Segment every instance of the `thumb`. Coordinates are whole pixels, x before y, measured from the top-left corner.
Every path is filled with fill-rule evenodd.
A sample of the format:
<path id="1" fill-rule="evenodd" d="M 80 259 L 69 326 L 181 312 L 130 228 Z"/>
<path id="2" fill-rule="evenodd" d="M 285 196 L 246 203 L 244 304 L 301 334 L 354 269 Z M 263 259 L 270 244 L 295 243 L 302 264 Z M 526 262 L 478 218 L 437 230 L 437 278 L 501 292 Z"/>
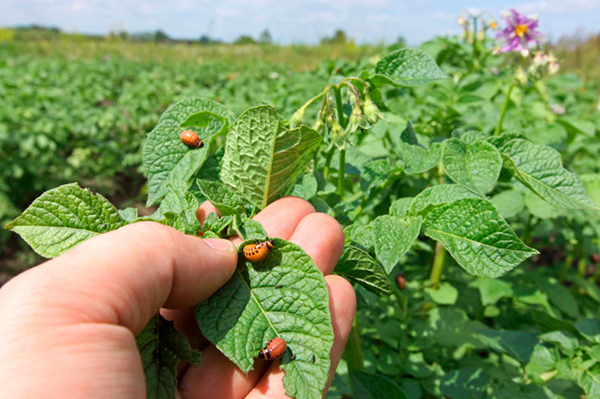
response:
<path id="1" fill-rule="evenodd" d="M 230 278 L 237 264 L 237 250 L 229 240 L 215 239 L 203 239 L 183 234 L 169 227 L 153 222 L 139 222 L 91 239 L 62 255 L 14 278 L 0 290 L 0 306 L 18 299 L 22 312 L 39 312 L 44 314 L 28 316 L 40 317 L 52 324 L 78 323 L 83 322 L 121 324 L 135 332 L 140 331 L 147 322 L 161 307 L 180 308 L 192 306 L 208 298 Z M 41 310 L 39 303 L 45 304 Z"/>

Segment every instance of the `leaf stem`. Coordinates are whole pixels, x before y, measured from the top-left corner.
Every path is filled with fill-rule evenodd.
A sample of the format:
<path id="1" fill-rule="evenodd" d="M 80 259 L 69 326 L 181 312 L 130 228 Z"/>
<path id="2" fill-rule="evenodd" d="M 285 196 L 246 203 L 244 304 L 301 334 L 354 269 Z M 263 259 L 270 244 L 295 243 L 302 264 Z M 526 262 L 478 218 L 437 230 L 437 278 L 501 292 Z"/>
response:
<path id="1" fill-rule="evenodd" d="M 353 372 L 364 371 L 364 360 L 362 352 L 358 320 L 357 316 L 355 316 L 352 327 L 345 349 L 344 355 L 348 368 L 348 373 L 352 390 L 353 390 L 353 382 L 351 376 Z"/>
<path id="2" fill-rule="evenodd" d="M 445 259 L 447 253 L 441 242 L 438 241 L 436 244 L 435 253 L 431 273 L 430 278 L 431 288 L 437 289 L 441 280 L 441 276 L 444 268 Z"/>
<path id="3" fill-rule="evenodd" d="M 506 113 L 511 93 L 515 85 L 515 81 L 512 81 L 510 86 L 509 87 L 503 106 L 498 124 L 495 130 L 494 135 L 496 136 L 500 135 L 504 118 Z"/>
<path id="4" fill-rule="evenodd" d="M 564 282 L 567 275 L 572 265 L 573 260 L 573 256 L 572 254 L 568 254 L 564 262 L 565 262 L 561 271 L 559 275 L 558 279 L 561 283 Z"/>

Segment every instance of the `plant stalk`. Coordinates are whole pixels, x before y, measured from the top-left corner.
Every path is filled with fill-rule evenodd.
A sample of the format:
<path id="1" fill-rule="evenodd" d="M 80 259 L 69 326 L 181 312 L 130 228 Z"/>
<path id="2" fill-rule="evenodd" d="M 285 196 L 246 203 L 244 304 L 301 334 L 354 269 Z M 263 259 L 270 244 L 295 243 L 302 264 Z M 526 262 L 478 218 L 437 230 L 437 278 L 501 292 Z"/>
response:
<path id="1" fill-rule="evenodd" d="M 437 289 L 441 280 L 442 272 L 443 272 L 446 255 L 447 253 L 441 242 L 438 241 L 436 244 L 435 253 L 430 278 L 430 283 L 432 288 Z"/>
<path id="2" fill-rule="evenodd" d="M 558 279 L 561 283 L 564 282 L 567 275 L 572 265 L 573 259 L 573 255 L 569 254 L 566 258 L 562 269 L 559 275 Z"/>
<path id="3" fill-rule="evenodd" d="M 345 172 L 345 161 L 346 151 L 347 150 L 344 149 L 340 150 L 339 159 L 339 163 L 338 182 L 337 187 L 338 195 L 340 196 L 340 200 L 344 200 L 344 194 Z"/>
<path id="4" fill-rule="evenodd" d="M 362 352 L 360 336 L 357 316 L 355 316 L 352 327 L 345 349 L 344 356 L 347 363 L 349 380 L 352 390 L 353 390 L 352 372 L 364 371 L 364 360 Z"/>
<path id="5" fill-rule="evenodd" d="M 329 175 L 330 171 L 330 165 L 334 154 L 335 148 L 333 144 L 331 148 L 327 153 L 325 161 L 324 174 L 324 178 L 327 179 Z"/>
<path id="6" fill-rule="evenodd" d="M 345 148 L 340 151 L 339 160 L 338 179 L 337 190 L 341 200 L 343 200 L 344 194 L 345 170 L 345 158 L 346 152 Z M 345 129 L 346 127 L 346 122 L 343 110 L 343 106 L 340 88 L 335 86 L 334 90 L 336 105 L 338 121 L 342 128 Z"/>
<path id="7" fill-rule="evenodd" d="M 498 124 L 495 130 L 494 135 L 496 136 L 500 135 L 500 134 L 502 127 L 503 122 L 506 112 L 510 98 L 511 93 L 515 85 L 515 84 L 514 80 L 509 87 L 503 106 Z"/>

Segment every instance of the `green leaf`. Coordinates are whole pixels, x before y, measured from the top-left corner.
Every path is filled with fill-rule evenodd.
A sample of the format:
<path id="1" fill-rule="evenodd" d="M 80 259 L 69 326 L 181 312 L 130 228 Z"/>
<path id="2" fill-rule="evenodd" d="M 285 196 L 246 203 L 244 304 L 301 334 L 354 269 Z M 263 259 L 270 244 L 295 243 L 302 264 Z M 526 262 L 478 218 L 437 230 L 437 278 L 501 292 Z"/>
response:
<path id="1" fill-rule="evenodd" d="M 501 216 L 506 219 L 511 218 L 515 216 L 525 208 L 525 197 L 524 192 L 517 190 L 512 189 L 503 191 L 498 194 L 494 195 L 491 200 L 498 210 Z"/>
<path id="2" fill-rule="evenodd" d="M 94 194 L 87 189 L 81 189 L 77 183 L 70 183 L 45 192 L 39 197 L 18 217 L 4 227 L 17 233 L 39 254 L 47 258 L 56 257 L 86 240 L 102 233 L 118 229 L 127 224 L 112 204 L 99 194 Z"/>
<path id="3" fill-rule="evenodd" d="M 586 338 L 591 341 L 596 343 L 600 343 L 600 319 L 588 318 L 575 323 L 575 326 L 580 333 Z"/>
<path id="4" fill-rule="evenodd" d="M 554 317 L 543 311 L 537 310 L 532 310 L 531 313 L 533 317 L 534 322 L 539 328 L 542 332 L 565 331 L 570 333 L 577 336 L 577 331 L 574 325 L 567 321 L 558 319 Z"/>
<path id="5" fill-rule="evenodd" d="M 133 223 L 138 217 L 138 208 L 129 207 L 127 208 L 122 210 L 118 210 L 118 212 L 122 219 L 124 220 L 128 223 Z"/>
<path id="6" fill-rule="evenodd" d="M 503 280 L 480 277 L 470 283 L 470 286 L 478 288 L 481 298 L 482 305 L 486 306 L 491 305 L 495 305 L 501 298 L 510 298 L 513 294 L 512 284 Z"/>
<path id="7" fill-rule="evenodd" d="M 416 135 L 416 133 L 412 124 L 410 120 L 406 122 L 406 126 L 404 130 L 402 132 L 400 136 L 400 140 L 405 143 L 407 144 L 414 145 L 419 145 L 418 139 Z"/>
<path id="8" fill-rule="evenodd" d="M 240 255 L 236 273 L 222 288 L 209 299 L 196 307 L 196 317 L 204 336 L 244 372 L 248 372 L 262 347 L 272 338 L 281 337 L 288 343 L 288 350 L 281 361 L 281 368 L 286 372 L 283 381 L 287 395 L 297 399 L 312 398 L 321 398 L 327 381 L 330 364 L 329 357 L 334 338 L 329 307 L 329 296 L 323 275 L 311 259 L 300 247 L 281 239 L 275 239 L 275 244 L 266 259 L 253 265 Z M 292 360 L 291 354 L 297 356 Z"/>
<path id="9" fill-rule="evenodd" d="M 545 373 L 554 369 L 560 357 L 558 350 L 551 345 L 544 343 L 538 343 L 534 348 L 533 352 L 531 355 L 529 362 L 526 366 L 525 370 L 527 371 L 528 376 L 533 377 L 536 381 L 542 382 L 540 376 Z"/>
<path id="10" fill-rule="evenodd" d="M 221 180 L 247 202 L 262 210 L 270 203 L 286 195 L 295 183 L 299 174 L 303 171 L 310 160 L 313 152 L 318 148 L 322 140 L 321 136 L 314 130 L 304 125 L 296 129 L 288 130 L 281 127 L 277 113 L 272 106 L 259 106 L 246 111 L 236 120 L 227 137 L 221 172 Z"/>
<path id="11" fill-rule="evenodd" d="M 366 373 L 367 372 L 354 372 L 350 375 L 353 381 L 353 398 L 358 399 L 378 399 L 383 398 L 408 399 L 407 395 L 401 387 L 397 385 L 394 381 L 387 377 L 382 375 Z"/>
<path id="12" fill-rule="evenodd" d="M 534 144 L 524 139 L 516 138 L 504 140 L 502 136 L 498 139 L 505 141 L 498 147 L 504 159 L 504 166 L 523 184 L 549 203 L 557 207 L 568 209 L 598 209 L 587 193 L 582 183 L 576 174 L 569 172 L 563 168 L 560 153 L 552 148 L 541 145 Z"/>
<path id="13" fill-rule="evenodd" d="M 410 248 L 419 235 L 422 220 L 421 216 L 407 219 L 402 219 L 386 215 L 378 216 L 374 221 L 375 251 L 378 259 L 384 267 L 385 271 L 389 274 L 393 268 Z"/>
<path id="14" fill-rule="evenodd" d="M 455 370 L 447 374 L 443 379 L 440 386 L 442 394 L 449 398 L 456 399 L 464 399 L 468 398 L 477 399 L 485 398 L 487 388 L 490 383 L 490 378 L 482 369 L 468 368 L 457 370 Z"/>
<path id="15" fill-rule="evenodd" d="M 566 128 L 577 133 L 581 133 L 591 137 L 595 137 L 595 131 L 596 129 L 594 123 L 590 122 L 591 121 L 580 120 L 570 117 L 564 116 L 557 119 L 557 122 L 564 126 Z"/>
<path id="16" fill-rule="evenodd" d="M 234 115 L 222 105 L 211 100 L 200 98 L 192 98 L 180 101 L 169 107 L 161 117 L 157 125 L 149 134 L 143 149 L 143 159 L 144 167 L 148 176 L 148 206 L 157 203 L 166 194 L 168 184 L 173 181 L 185 182 L 187 189 L 191 186 L 194 176 L 203 164 L 210 149 L 210 144 L 215 136 L 226 130 Z M 204 142 L 204 146 L 200 148 L 191 148 L 181 142 L 180 137 L 181 132 L 191 127 Z M 211 120 L 204 127 L 185 125 L 189 117 L 199 113 L 204 113 L 212 115 Z"/>
<path id="17" fill-rule="evenodd" d="M 502 167 L 502 158 L 499 151 L 491 143 L 484 141 L 477 141 L 468 145 L 457 139 L 444 140 L 443 149 L 442 162 L 447 175 L 455 182 L 462 185 L 472 191 L 481 195 L 484 195 L 494 187 Z"/>
<path id="18" fill-rule="evenodd" d="M 419 145 L 413 145 L 402 142 L 398 144 L 397 150 L 399 158 L 405 163 L 405 174 L 414 174 L 426 172 L 436 166 L 440 160 L 442 152 L 440 143 L 435 142 L 430 145 L 429 150 Z"/>
<path id="19" fill-rule="evenodd" d="M 363 167 L 363 171 L 360 177 L 360 185 L 365 197 L 370 197 L 374 189 L 381 185 L 388 180 L 392 179 L 396 179 L 400 177 L 400 172 L 402 172 L 404 167 L 402 163 L 393 167 L 387 159 L 377 159 L 379 160 L 368 161 Z"/>
<path id="20" fill-rule="evenodd" d="M 195 178 L 203 180 L 216 181 L 220 181 L 220 177 L 221 163 L 224 153 L 225 147 L 221 146 L 212 154 L 208 156 L 197 173 Z"/>
<path id="21" fill-rule="evenodd" d="M 363 225 L 355 223 L 344 228 L 344 233 L 346 245 L 351 244 L 351 243 L 357 245 L 368 252 L 369 252 L 374 245 L 374 237 L 373 224 Z"/>
<path id="22" fill-rule="evenodd" d="M 576 319 L 580 317 L 578 304 L 572 292 L 554 278 L 550 278 L 540 284 L 539 284 L 542 291 L 546 293 L 551 303 L 567 315 L 572 318 Z"/>
<path id="23" fill-rule="evenodd" d="M 221 216 L 245 214 L 246 210 L 242 200 L 228 187 L 217 181 L 202 180 L 198 179 L 197 184 L 201 192 L 217 210 Z"/>
<path id="24" fill-rule="evenodd" d="M 425 289 L 426 294 L 428 295 L 432 302 L 443 305 L 451 305 L 455 304 L 458 297 L 458 290 L 447 282 L 443 282 L 437 289 L 429 288 Z"/>
<path id="25" fill-rule="evenodd" d="M 578 380 L 578 384 L 583 388 L 587 395 L 587 399 L 596 398 L 600 397 L 600 363 L 596 363 L 595 365 L 587 369 L 583 368 L 580 369 L 580 374 Z"/>
<path id="26" fill-rule="evenodd" d="M 477 333 L 479 339 L 493 349 L 509 355 L 524 365 L 529 362 L 530 358 L 535 346 L 538 342 L 537 334 L 527 331 L 480 329 Z"/>
<path id="27" fill-rule="evenodd" d="M 579 342 L 574 336 L 567 332 L 559 331 L 553 331 L 540 335 L 539 338 L 541 341 L 559 345 L 564 353 L 570 356 L 575 353 L 579 346 Z"/>
<path id="28" fill-rule="evenodd" d="M 351 281 L 358 283 L 368 290 L 380 296 L 392 294 L 392 288 L 387 275 L 383 268 L 366 252 L 354 246 L 345 246 L 342 254 L 335 268 L 335 273 Z"/>
<path id="29" fill-rule="evenodd" d="M 423 224 L 425 234 L 430 237 L 441 242 L 448 251 L 461 266 L 471 274 L 486 277 L 498 277 L 506 273 L 528 258 L 539 252 L 526 246 L 515 234 L 511 228 L 498 214 L 495 208 L 489 201 L 481 199 L 463 199 L 439 207 L 431 211 L 427 216 Z"/>
<path id="30" fill-rule="evenodd" d="M 296 182 L 292 189 L 290 195 L 299 197 L 308 200 L 312 199 L 316 195 L 318 188 L 318 182 L 313 174 L 302 174 Z"/>
<path id="31" fill-rule="evenodd" d="M 459 185 L 451 184 L 442 184 L 427 188 L 417 195 L 412 202 L 409 208 L 408 215 L 425 215 L 434 208 L 438 206 L 454 202 L 461 199 L 470 198 L 480 198 L 479 196 Z"/>
<path id="32" fill-rule="evenodd" d="M 400 198 L 391 203 L 389 214 L 392 216 L 396 217 L 401 218 L 405 217 L 408 213 L 411 205 L 414 199 L 413 197 L 407 197 L 403 198 Z"/>
<path id="33" fill-rule="evenodd" d="M 241 217 L 235 217 L 234 222 L 232 228 L 234 233 L 238 235 L 241 239 L 245 241 L 252 240 L 257 241 L 255 240 L 263 241 L 267 239 L 267 233 L 259 222 L 249 218 L 242 214 Z"/>
<path id="34" fill-rule="evenodd" d="M 200 204 L 198 200 L 192 193 L 187 191 L 186 183 L 175 181 L 168 183 L 167 192 L 160 206 L 152 216 L 139 218 L 135 221 L 146 220 L 152 220 L 174 228 L 182 233 L 196 235 L 201 228 L 200 224 L 196 217 L 196 211 Z"/>
<path id="35" fill-rule="evenodd" d="M 235 222 L 235 217 L 230 215 L 228 216 L 219 217 L 216 212 L 211 212 L 206 218 L 202 227 L 203 238 L 218 237 L 225 238 L 230 236 L 228 228 Z"/>
<path id="36" fill-rule="evenodd" d="M 413 87 L 429 83 L 448 78 L 429 55 L 421 50 L 405 48 L 392 52 L 380 60 L 375 67 L 375 75 L 371 78 L 371 82 L 376 86 L 380 86 L 384 84 L 390 84 L 396 86 L 404 86 Z"/>
<path id="37" fill-rule="evenodd" d="M 142 363 L 146 379 L 147 399 L 168 399 L 175 398 L 177 383 L 177 363 L 183 360 L 191 362 L 195 366 L 199 365 L 201 357 L 200 352 L 190 348 L 185 336 L 176 330 L 172 322 L 164 319 L 159 313 L 151 318 L 149 322 L 136 337 L 136 341 L 142 359 Z"/>

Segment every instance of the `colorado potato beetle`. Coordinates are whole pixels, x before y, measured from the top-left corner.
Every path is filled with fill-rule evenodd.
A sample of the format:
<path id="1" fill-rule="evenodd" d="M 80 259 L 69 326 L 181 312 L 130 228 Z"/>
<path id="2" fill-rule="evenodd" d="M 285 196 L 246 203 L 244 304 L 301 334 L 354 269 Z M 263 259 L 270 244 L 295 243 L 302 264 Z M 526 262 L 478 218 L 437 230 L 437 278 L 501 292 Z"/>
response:
<path id="1" fill-rule="evenodd" d="M 262 260 L 268 255 L 269 251 L 274 245 L 274 239 L 270 239 L 262 242 L 258 242 L 254 244 L 248 244 L 244 246 L 243 251 L 244 256 L 251 262 L 257 262 Z"/>
<path id="2" fill-rule="evenodd" d="M 274 360 L 280 358 L 285 352 L 287 348 L 286 341 L 279 337 L 277 337 L 270 340 L 266 345 L 259 353 L 259 358 L 266 360 Z"/>
<path id="3" fill-rule="evenodd" d="M 399 273 L 396 277 L 396 281 L 397 285 L 400 290 L 404 290 L 406 287 L 406 279 L 403 274 L 404 273 Z"/>
<path id="4" fill-rule="evenodd" d="M 199 137 L 197 133 L 191 130 L 186 130 L 181 133 L 180 138 L 183 143 L 191 147 L 199 148 L 203 146 L 203 142 Z"/>

